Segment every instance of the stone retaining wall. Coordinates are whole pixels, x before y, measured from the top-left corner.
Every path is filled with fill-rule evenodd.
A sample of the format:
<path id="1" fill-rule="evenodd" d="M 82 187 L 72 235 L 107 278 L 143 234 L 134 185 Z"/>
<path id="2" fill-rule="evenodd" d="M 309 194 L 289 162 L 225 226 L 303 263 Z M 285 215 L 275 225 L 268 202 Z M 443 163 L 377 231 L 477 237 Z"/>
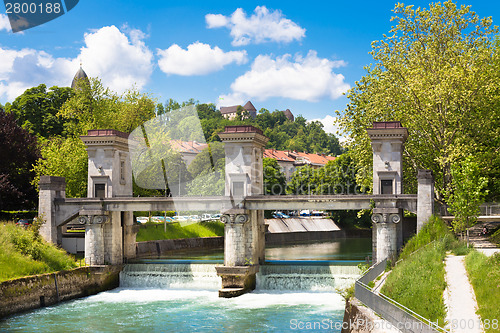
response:
<path id="1" fill-rule="evenodd" d="M 119 276 L 122 266 L 93 266 L 89 267 L 83 267 L 71 270 L 25 277 L 6 281 L 0 283 L 0 318 L 21 312 L 55 304 L 59 302 L 95 294 L 102 291 L 113 289 L 119 286 Z"/>

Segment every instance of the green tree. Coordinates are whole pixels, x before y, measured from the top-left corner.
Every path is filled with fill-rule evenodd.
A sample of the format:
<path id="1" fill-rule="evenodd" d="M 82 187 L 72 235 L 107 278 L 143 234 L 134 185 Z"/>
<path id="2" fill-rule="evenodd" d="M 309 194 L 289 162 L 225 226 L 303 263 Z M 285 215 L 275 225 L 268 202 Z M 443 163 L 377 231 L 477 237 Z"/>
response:
<path id="1" fill-rule="evenodd" d="M 220 171 L 224 174 L 225 166 L 225 153 L 224 144 L 220 142 L 213 142 L 208 144 L 207 148 L 203 149 L 195 158 L 189 165 L 188 170 L 192 177 L 206 173 L 216 171 Z"/>
<path id="2" fill-rule="evenodd" d="M 463 149 L 484 157 L 496 147 L 486 141 L 492 132 L 497 134 L 500 120 L 499 95 L 499 55 L 495 41 L 499 29 L 492 25 L 492 18 L 481 19 L 467 6 L 458 6 L 451 1 L 429 4 L 429 9 L 415 8 L 398 3 L 395 7 L 393 20 L 395 24 L 390 31 L 390 35 L 372 43 L 372 55 L 376 64 L 366 67 L 367 73 L 348 93 L 349 103 L 344 113 L 337 111 L 341 121 L 341 126 L 351 139 L 349 146 L 364 176 L 360 180 L 366 185 L 371 183 L 372 152 L 366 130 L 375 121 L 399 120 L 410 131 L 403 154 L 406 170 L 407 188 L 415 188 L 417 169 L 431 169 L 436 179 L 437 198 L 441 201 L 452 180 L 451 167 L 461 155 Z M 486 167 L 487 159 L 480 156 L 479 161 Z"/>
<path id="3" fill-rule="evenodd" d="M 302 195 L 315 194 L 316 189 L 319 183 L 317 182 L 316 173 L 315 169 L 309 165 L 305 165 L 296 169 L 292 175 L 291 179 L 287 186 L 286 193 L 292 195 Z"/>
<path id="4" fill-rule="evenodd" d="M 456 162 L 451 165 L 452 182 L 450 187 L 446 194 L 450 212 L 454 215 L 454 219 L 451 224 L 456 232 L 463 232 L 472 226 L 477 223 L 477 218 L 480 212 L 479 207 L 484 201 L 487 193 L 486 187 L 488 181 L 485 176 L 481 176 L 481 170 L 479 164 L 475 161 L 473 156 L 469 155 L 465 159 Z"/>
<path id="5" fill-rule="evenodd" d="M 187 194 L 190 196 L 220 196 L 224 195 L 225 179 L 223 171 L 218 171 L 212 172 L 206 172 L 200 175 L 199 175 L 190 182 L 187 187 Z"/>
<path id="6" fill-rule="evenodd" d="M 34 207 L 37 199 L 35 188 L 30 184 L 30 180 L 34 175 L 32 170 L 32 166 L 39 157 L 39 150 L 35 136 L 31 134 L 25 129 L 21 128 L 16 121 L 13 114 L 9 114 L 0 110 L 0 155 L 2 158 L 0 160 L 0 210 L 30 209 Z"/>
<path id="7" fill-rule="evenodd" d="M 41 175 L 65 176 L 67 185 L 66 192 L 69 197 L 85 197 L 87 189 L 87 171 L 88 157 L 84 145 L 79 137 L 87 134 L 87 130 L 96 129 L 114 129 L 129 133 L 134 129 L 138 127 L 155 115 L 155 102 L 148 96 L 140 93 L 135 90 L 129 90 L 120 96 L 109 89 L 104 87 L 98 79 L 91 79 L 89 84 L 80 85 L 71 95 L 61 107 L 58 114 L 63 120 L 66 137 L 54 137 L 47 141 L 43 139 L 41 152 L 42 158 L 38 160 L 34 168 L 36 175 L 32 183 L 36 186 Z"/>
<path id="8" fill-rule="evenodd" d="M 79 137 L 70 137 L 66 138 L 60 137 L 54 137 L 49 140 L 45 140 L 42 144 L 41 151 L 42 158 L 38 160 L 34 166 L 35 176 L 32 182 L 33 185 L 37 186 L 41 175 L 47 175 L 65 177 L 66 181 L 66 193 L 67 197 L 87 197 L 87 183 L 88 157 L 83 143 Z"/>
<path id="9" fill-rule="evenodd" d="M 58 113 L 62 106 L 73 94 L 73 89 L 66 87 L 60 87 L 54 86 L 47 90 L 45 83 L 38 86 L 27 89 L 24 93 L 17 97 L 11 104 L 7 103 L 5 108 L 8 113 L 13 113 L 22 127 L 34 134 L 44 137 L 48 137 L 56 135 L 62 135 L 64 128 L 64 120 Z"/>
<path id="10" fill-rule="evenodd" d="M 280 167 L 275 159 L 269 158 L 263 158 L 263 168 L 264 190 L 265 195 L 278 195 L 285 194 L 286 188 L 286 177 L 280 169 Z"/>

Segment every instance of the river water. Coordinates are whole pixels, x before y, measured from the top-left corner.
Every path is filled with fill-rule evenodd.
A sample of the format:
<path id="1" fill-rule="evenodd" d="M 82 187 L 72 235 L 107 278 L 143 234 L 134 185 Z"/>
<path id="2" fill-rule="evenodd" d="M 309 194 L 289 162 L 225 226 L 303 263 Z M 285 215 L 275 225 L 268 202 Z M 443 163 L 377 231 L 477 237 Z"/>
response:
<path id="1" fill-rule="evenodd" d="M 347 240 L 324 243 L 270 248 L 266 250 L 266 257 L 272 261 L 269 265 L 262 266 L 257 278 L 257 288 L 254 292 L 230 299 L 219 298 L 217 290 L 220 286 L 220 279 L 215 275 L 214 262 L 204 263 L 199 255 L 184 262 L 172 262 L 165 264 L 169 260 L 148 261 L 127 265 L 121 275 L 121 287 L 107 292 L 14 316 L 0 322 L 0 331 L 15 332 L 340 332 L 344 310 L 344 300 L 336 290 L 352 283 L 359 274 L 356 265 L 359 260 L 370 254 L 371 241 L 358 239 L 350 254 L 346 253 Z M 217 260 L 218 253 L 208 254 L 210 260 Z M 312 257 L 319 261 L 311 263 Z"/>

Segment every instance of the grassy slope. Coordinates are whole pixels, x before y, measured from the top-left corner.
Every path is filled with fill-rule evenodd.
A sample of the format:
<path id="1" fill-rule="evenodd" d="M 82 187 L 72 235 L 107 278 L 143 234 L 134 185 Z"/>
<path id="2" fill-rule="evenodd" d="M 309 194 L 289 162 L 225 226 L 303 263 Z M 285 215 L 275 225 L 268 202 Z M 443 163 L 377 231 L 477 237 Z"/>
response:
<path id="1" fill-rule="evenodd" d="M 136 239 L 138 242 L 145 241 L 167 239 L 192 238 L 222 236 L 224 235 L 224 225 L 220 222 L 201 222 L 199 223 L 195 223 L 182 226 L 178 223 L 169 223 L 165 226 L 167 227 L 166 232 L 164 232 L 164 225 L 161 223 L 158 224 L 154 223 L 148 223 L 144 226 L 141 226 Z"/>
<path id="2" fill-rule="evenodd" d="M 468 274 L 476 295 L 476 299 L 479 307 L 478 313 L 481 317 L 486 330 L 486 332 L 498 332 L 500 329 L 500 253 L 488 258 L 483 254 L 476 251 L 473 251 L 465 257 L 465 263 Z M 497 319 L 496 324 L 491 325 L 493 319 Z"/>
<path id="3" fill-rule="evenodd" d="M 35 235 L 32 230 L 16 226 L 12 224 L 0 224 L 0 281 L 31 275 L 52 272 L 60 270 L 73 268 L 77 266 L 72 257 L 68 256 L 65 251 L 57 248 L 51 244 L 45 242 Z"/>
<path id="4" fill-rule="evenodd" d="M 445 278 L 445 272 L 443 260 L 448 249 L 463 251 L 463 244 L 456 240 L 441 219 L 433 217 L 425 227 L 407 243 L 400 256 L 404 260 L 393 269 L 382 289 L 382 293 L 402 304 L 424 317 L 433 321 L 439 320 L 439 325 L 443 326 L 446 313 L 443 297 L 443 293 L 446 287 Z M 436 242 L 428 246 L 432 241 Z M 412 253 L 418 249 L 418 253 Z"/>

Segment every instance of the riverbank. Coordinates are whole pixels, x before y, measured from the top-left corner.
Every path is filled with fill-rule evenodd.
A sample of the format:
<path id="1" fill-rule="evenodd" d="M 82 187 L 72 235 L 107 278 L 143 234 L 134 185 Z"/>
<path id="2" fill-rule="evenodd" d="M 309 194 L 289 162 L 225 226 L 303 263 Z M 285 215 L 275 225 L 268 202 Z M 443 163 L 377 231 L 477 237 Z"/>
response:
<path id="1" fill-rule="evenodd" d="M 54 273 L 42 274 L 4 281 L 0 285 L 0 319 L 10 315 L 22 312 L 56 304 L 60 302 L 91 295 L 119 287 L 119 273 L 123 267 L 119 266 L 88 266 Z"/>

